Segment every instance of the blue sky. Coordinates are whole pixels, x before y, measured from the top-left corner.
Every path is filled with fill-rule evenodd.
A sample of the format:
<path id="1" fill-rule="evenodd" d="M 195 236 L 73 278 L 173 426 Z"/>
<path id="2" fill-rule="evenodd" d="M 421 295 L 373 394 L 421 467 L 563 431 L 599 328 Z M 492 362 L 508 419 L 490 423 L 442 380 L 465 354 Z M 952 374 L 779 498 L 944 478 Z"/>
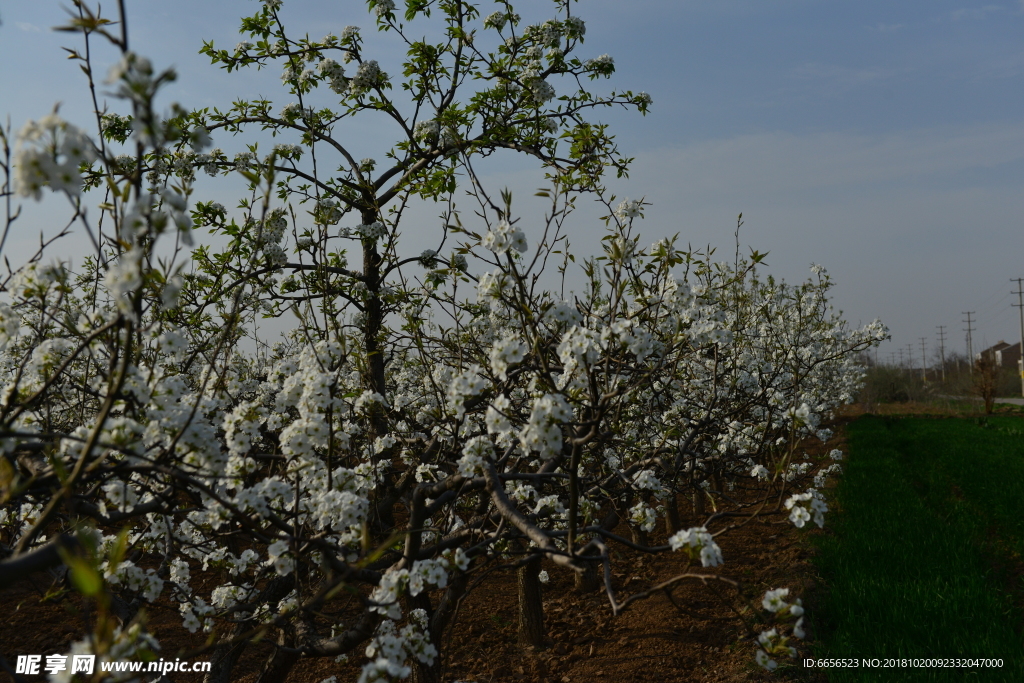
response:
<path id="1" fill-rule="evenodd" d="M 880 350 L 880 358 L 925 336 L 934 348 L 936 325 L 946 325 L 950 348 L 963 350 L 962 311 L 976 311 L 975 346 L 1020 336 L 1009 278 L 1024 277 L 1024 2 L 844 2 L 817 0 L 584 0 L 575 7 L 589 28 L 582 56 L 613 55 L 618 71 L 611 81 L 594 85 L 647 91 L 655 98 L 651 115 L 605 111 L 598 116 L 613 126 L 624 152 L 637 158 L 629 181 L 613 185 L 617 193 L 651 201 L 643 229 L 651 239 L 678 232 L 685 243 L 714 245 L 731 254 L 736 215 L 744 213 L 743 241 L 764 252 L 773 273 L 791 280 L 804 277 L 811 262 L 823 264 L 837 281 L 836 302 L 854 324 L 879 317 L 891 327 L 895 340 Z M 264 94 L 285 105 L 276 70 L 227 75 L 196 54 L 204 38 L 229 47 L 238 42 L 238 17 L 254 9 L 254 0 L 128 0 L 133 47 L 161 66 L 175 64 L 182 78 L 166 97 L 188 106 L 226 105 L 234 97 Z M 0 115 L 9 114 L 15 128 L 48 112 L 59 99 L 64 116 L 89 121 L 82 74 L 60 53 L 75 37 L 48 30 L 64 20 L 60 2 L 0 2 Z M 339 0 L 285 0 L 284 15 L 294 30 L 317 37 L 350 24 L 372 27 L 364 3 Z M 541 183 L 529 164 L 516 160 L 488 169 L 488 181 L 527 196 Z M 33 230 L 60 215 L 54 206 L 27 206 L 19 235 L 27 245 Z M 538 1 L 516 4 L 524 19 L 533 22 L 549 17 L 551 3 Z M 596 212 L 583 210 L 573 230 L 576 245 L 587 242 Z M 370 125 L 348 133 L 371 140 L 379 131 Z M 384 56 L 394 44 L 386 37 L 370 44 Z M 97 60 L 105 65 L 111 54 L 101 51 Z"/>

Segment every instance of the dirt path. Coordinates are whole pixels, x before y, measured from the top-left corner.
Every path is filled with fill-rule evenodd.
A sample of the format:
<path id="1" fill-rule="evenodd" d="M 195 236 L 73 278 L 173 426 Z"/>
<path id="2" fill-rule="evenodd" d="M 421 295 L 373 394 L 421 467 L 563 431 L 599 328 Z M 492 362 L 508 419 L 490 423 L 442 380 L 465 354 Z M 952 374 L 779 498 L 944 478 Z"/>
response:
<path id="1" fill-rule="evenodd" d="M 742 592 L 706 586 L 696 581 L 677 585 L 670 597 L 660 592 L 614 617 L 603 592 L 583 596 L 574 591 L 571 573 L 551 565 L 544 567 L 551 579 L 544 589 L 546 640 L 543 649 L 523 648 L 516 644 L 516 580 L 511 571 L 494 571 L 464 602 L 446 647 L 444 682 L 509 683 L 513 682 L 564 683 L 597 681 L 649 683 L 683 681 L 824 681 L 819 672 L 804 670 L 798 663 L 769 674 L 754 662 L 753 625 L 766 614 L 758 604 L 766 590 L 788 586 L 794 597 L 803 595 L 808 608 L 809 636 L 813 640 L 813 590 L 815 585 L 810 538 L 825 531 L 798 529 L 777 515 L 774 519 L 759 519 L 717 538 L 726 564 L 702 572 L 723 574 L 742 583 Z M 80 637 L 87 619 L 79 596 L 40 602 L 50 587 L 49 575 L 42 573 L 0 592 L 0 608 L 7 617 L 0 623 L 0 653 L 12 664 L 16 655 L 66 652 L 71 641 Z M 685 570 L 684 559 L 678 552 L 653 556 L 615 547 L 617 572 L 613 577 L 619 597 L 643 591 Z M 173 606 L 157 604 L 151 611 L 148 624 L 162 643 L 165 658 L 203 643 L 203 633 L 190 636 L 180 628 L 180 618 Z M 315 683 L 334 675 L 340 683 L 355 680 L 363 660 L 361 651 L 352 663 L 340 664 L 330 659 L 300 659 L 288 681 Z M 252 683 L 271 648 L 267 643 L 250 646 L 234 671 L 238 683 Z M 813 455 L 844 447 L 843 421 L 833 426 L 837 434 L 826 444 L 810 444 L 804 450 Z M 703 524 L 703 519 L 689 513 L 682 520 L 682 528 Z M 200 681 L 200 674 L 178 674 L 173 683 Z M 664 543 L 668 533 L 658 529 L 651 540 Z M 806 645 L 800 656 L 810 655 Z M 0 681 L 10 680 L 0 671 Z"/>

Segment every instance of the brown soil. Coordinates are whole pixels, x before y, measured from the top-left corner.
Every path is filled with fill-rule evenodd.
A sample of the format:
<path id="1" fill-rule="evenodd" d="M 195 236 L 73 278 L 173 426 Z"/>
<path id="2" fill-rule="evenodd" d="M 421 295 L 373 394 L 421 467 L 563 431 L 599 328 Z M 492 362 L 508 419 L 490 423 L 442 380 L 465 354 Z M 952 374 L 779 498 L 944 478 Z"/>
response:
<path id="1" fill-rule="evenodd" d="M 663 592 L 632 604 L 622 613 L 614 617 L 603 590 L 589 595 L 575 593 L 571 572 L 546 564 L 550 580 L 544 587 L 546 640 L 543 649 L 525 648 L 516 643 L 516 593 L 514 573 L 505 569 L 492 572 L 465 600 L 445 645 L 443 682 L 506 683 L 516 682 L 563 683 L 599 681 L 647 683 L 685 681 L 824 681 L 821 670 L 806 670 L 797 662 L 780 662 L 780 669 L 770 674 L 754 664 L 754 635 L 765 627 L 759 600 L 766 590 L 788 586 L 791 598 L 811 594 L 815 584 L 810 537 L 824 532 L 815 529 L 797 529 L 780 515 L 758 519 L 717 538 L 726 564 L 716 569 L 686 568 L 682 553 L 648 555 L 614 546 L 613 581 L 619 601 L 685 571 L 723 575 L 741 583 L 741 590 L 693 581 L 676 584 L 669 599 Z M 45 571 L 8 588 L 0 588 L 0 608 L 6 617 L 0 625 L 0 654 L 13 666 L 17 655 L 67 653 L 71 641 L 81 638 L 90 619 L 82 599 L 75 594 L 44 600 L 53 582 Z M 202 645 L 206 636 L 201 632 L 191 636 L 182 629 L 178 612 L 165 600 L 148 610 L 148 628 L 161 642 L 164 659 Z M 288 681 L 315 683 L 335 674 L 340 682 L 355 680 L 363 660 L 361 649 L 349 664 L 339 664 L 330 659 L 300 659 Z M 272 646 L 266 642 L 249 646 L 233 671 L 235 681 L 253 683 Z M 827 444 L 811 443 L 803 450 L 815 456 L 836 448 L 846 451 L 844 429 L 846 418 L 831 426 L 837 433 Z M 682 505 L 682 529 L 704 523 Z M 175 683 L 201 680 L 201 674 L 170 674 Z M 808 638 L 813 642 L 813 604 L 808 604 Z M 658 529 L 651 541 L 664 543 L 665 532 Z M 193 568 L 193 585 L 199 585 L 204 578 Z M 804 643 L 798 657 L 812 656 Z M 0 681 L 11 680 L 0 670 Z"/>

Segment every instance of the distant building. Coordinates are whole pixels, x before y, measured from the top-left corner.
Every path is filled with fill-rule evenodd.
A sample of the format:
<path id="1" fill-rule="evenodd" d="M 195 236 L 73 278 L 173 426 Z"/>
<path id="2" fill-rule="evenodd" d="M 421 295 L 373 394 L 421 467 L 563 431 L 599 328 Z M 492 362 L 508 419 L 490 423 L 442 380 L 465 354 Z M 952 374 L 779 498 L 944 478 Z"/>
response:
<path id="1" fill-rule="evenodd" d="M 1011 344 L 1001 341 L 975 355 L 977 361 L 984 357 L 993 359 L 996 365 L 1000 367 L 1005 367 L 1016 368 L 1021 357 L 1021 343 Z"/>

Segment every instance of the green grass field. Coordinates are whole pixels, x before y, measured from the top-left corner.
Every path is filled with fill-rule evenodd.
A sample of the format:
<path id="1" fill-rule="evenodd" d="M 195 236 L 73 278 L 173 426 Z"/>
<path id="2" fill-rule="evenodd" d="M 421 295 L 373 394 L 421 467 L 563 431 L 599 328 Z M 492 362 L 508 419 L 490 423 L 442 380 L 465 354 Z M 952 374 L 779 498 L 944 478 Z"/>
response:
<path id="1" fill-rule="evenodd" d="M 861 668 L 830 671 L 830 681 L 1024 681 L 1024 624 L 1022 575 L 1024 548 L 1024 418 L 996 417 L 985 419 L 884 418 L 868 415 L 850 424 L 850 456 L 837 491 L 839 513 L 831 515 L 832 533 L 820 541 L 816 562 L 824 584 L 813 617 L 817 632 L 816 657 L 851 658 L 1003 658 L 1003 669 L 932 669 L 868 670 Z"/>

